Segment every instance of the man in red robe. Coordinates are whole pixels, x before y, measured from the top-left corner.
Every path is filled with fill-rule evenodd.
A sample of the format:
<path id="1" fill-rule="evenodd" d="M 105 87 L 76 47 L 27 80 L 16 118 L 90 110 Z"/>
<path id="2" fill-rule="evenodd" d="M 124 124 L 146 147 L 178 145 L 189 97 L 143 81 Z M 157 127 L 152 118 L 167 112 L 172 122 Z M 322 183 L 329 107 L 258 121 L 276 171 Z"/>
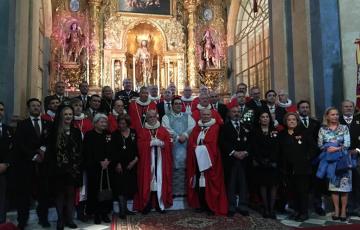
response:
<path id="1" fill-rule="evenodd" d="M 228 210 L 228 206 L 224 182 L 224 178 L 220 152 L 218 146 L 219 125 L 216 122 L 209 109 L 203 109 L 200 113 L 201 117 L 191 134 L 189 138 L 186 165 L 186 182 L 188 198 L 188 203 L 190 207 L 196 208 L 200 211 L 207 211 L 211 214 L 213 213 L 217 215 L 226 215 Z"/>
<path id="2" fill-rule="evenodd" d="M 185 86 L 183 91 L 183 95 L 181 96 L 182 104 L 183 102 L 182 108 L 182 112 L 189 114 L 191 114 L 192 107 L 194 98 L 192 96 L 192 90 L 190 86 Z"/>
<path id="3" fill-rule="evenodd" d="M 219 113 L 211 106 L 210 101 L 209 94 L 205 93 L 201 93 L 198 98 L 199 98 L 199 102 L 196 107 L 196 109 L 192 111 L 192 116 L 196 122 L 200 120 L 200 111 L 204 109 L 207 109 L 211 111 L 212 116 L 215 120 L 218 125 L 223 125 L 223 120 Z"/>
<path id="4" fill-rule="evenodd" d="M 129 106 L 128 113 L 131 118 L 131 128 L 135 129 L 135 130 L 138 134 L 144 126 L 145 122 L 146 113 L 150 110 L 156 110 L 156 104 L 150 100 L 149 95 L 147 87 L 141 87 L 140 90 L 139 96 L 136 100 L 131 102 Z"/>
<path id="5" fill-rule="evenodd" d="M 146 121 L 144 127 L 138 135 L 138 154 L 139 158 L 138 167 L 138 191 L 134 199 L 134 209 L 140 211 L 144 214 L 149 213 L 154 206 L 160 213 L 165 213 L 165 208 L 172 206 L 172 157 L 170 135 L 166 129 L 160 125 L 160 123 L 157 119 L 157 112 L 154 110 L 149 110 L 146 115 Z"/>

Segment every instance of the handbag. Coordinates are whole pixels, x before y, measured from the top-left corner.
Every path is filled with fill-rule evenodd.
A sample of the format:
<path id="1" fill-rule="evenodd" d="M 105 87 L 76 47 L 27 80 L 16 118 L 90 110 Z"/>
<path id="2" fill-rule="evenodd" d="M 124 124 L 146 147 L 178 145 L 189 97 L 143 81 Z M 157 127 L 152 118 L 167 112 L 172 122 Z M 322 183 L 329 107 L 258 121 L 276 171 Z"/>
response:
<path id="1" fill-rule="evenodd" d="M 337 162 L 335 171 L 336 175 L 340 175 L 347 172 L 348 170 L 353 168 L 354 167 L 352 159 L 350 155 L 348 154 L 344 154 Z"/>
<path id="2" fill-rule="evenodd" d="M 108 169 L 105 169 L 101 171 L 100 184 L 100 188 L 98 194 L 98 200 L 99 202 L 112 200 L 113 196 L 113 194 L 110 185 L 109 174 Z M 104 171 L 106 171 L 107 188 L 105 189 L 103 189 L 103 183 Z"/>

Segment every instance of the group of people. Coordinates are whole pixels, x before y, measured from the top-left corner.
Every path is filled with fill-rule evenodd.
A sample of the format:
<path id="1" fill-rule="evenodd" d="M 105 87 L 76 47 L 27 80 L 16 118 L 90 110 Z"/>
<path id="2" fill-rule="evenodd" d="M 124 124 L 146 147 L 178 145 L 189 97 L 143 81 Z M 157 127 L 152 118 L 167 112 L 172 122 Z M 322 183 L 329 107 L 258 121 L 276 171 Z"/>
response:
<path id="1" fill-rule="evenodd" d="M 153 209 L 161 213 L 172 206 L 174 197 L 186 197 L 187 205 L 199 212 L 205 212 L 209 215 L 225 215 L 231 217 L 238 213 L 248 217 L 250 206 L 259 208 L 264 218 L 276 218 L 276 206 L 281 212 L 287 205 L 295 211 L 288 217 L 301 222 L 308 218 L 309 191 L 313 194 L 314 209 L 320 215 L 325 215 L 323 197 L 330 192 L 334 207 L 333 220 L 346 221 L 348 214 L 360 216 L 359 209 L 360 176 L 357 166 L 357 157 L 360 151 L 360 117 L 355 114 L 354 102 L 346 100 L 342 104 L 341 113 L 334 107 L 326 109 L 322 123 L 311 117 L 310 102 L 305 100 L 293 104 L 284 91 L 267 90 L 262 100 L 260 87 L 252 87 L 248 97 L 246 84 L 240 83 L 235 94 L 226 105 L 222 103 L 218 93 L 201 86 L 198 97 L 193 97 L 191 88 L 186 85 L 181 96 L 176 94 L 176 86 L 172 83 L 160 96 L 157 86 L 141 87 L 139 92 L 132 91 L 132 82 L 126 78 L 123 83 L 124 89 L 116 93 L 108 86 L 103 87 L 101 95 L 95 94 L 90 96 L 88 84 L 84 82 L 79 85 L 80 95 L 72 98 L 65 97 L 65 82 L 56 82 L 54 95 L 46 96 L 43 108 L 40 99 L 32 98 L 27 101 L 28 117 L 18 123 L 15 131 L 3 123 L 5 104 L 0 102 L 0 224 L 6 220 L 6 194 L 16 197 L 15 204 L 18 214 L 18 228 L 26 229 L 32 197 L 37 200 L 37 211 L 40 226 L 49 227 L 48 208 L 55 204 L 58 218 L 56 229 L 77 228 L 73 220 L 75 211 L 80 220 L 84 221 L 93 216 L 95 224 L 108 223 L 113 201 L 118 201 L 120 218 L 140 212 L 145 215 Z M 127 208 L 127 200 L 133 200 L 133 211 Z"/>

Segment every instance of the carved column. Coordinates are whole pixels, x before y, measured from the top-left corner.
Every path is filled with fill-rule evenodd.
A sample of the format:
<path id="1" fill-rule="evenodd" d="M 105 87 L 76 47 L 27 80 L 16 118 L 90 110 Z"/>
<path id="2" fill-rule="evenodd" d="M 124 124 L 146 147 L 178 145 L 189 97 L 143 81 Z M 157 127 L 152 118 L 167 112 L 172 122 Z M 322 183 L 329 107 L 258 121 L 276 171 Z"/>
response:
<path id="1" fill-rule="evenodd" d="M 196 23 L 195 18 L 196 9 L 199 3 L 199 0 L 185 0 L 185 4 L 184 5 L 186 9 L 188 12 L 188 16 L 189 18 L 187 27 L 188 33 L 188 39 L 187 60 L 188 65 L 187 72 L 187 73 L 190 84 L 190 85 L 193 89 L 198 87 L 197 75 L 196 64 L 196 52 L 195 54 L 196 48 L 195 26 Z"/>
<path id="2" fill-rule="evenodd" d="M 91 48 L 89 58 L 89 84 L 91 88 L 99 88 L 99 81 L 101 77 L 101 54 L 100 31 L 100 11 L 102 0 L 88 0 L 90 15 L 89 13 L 90 29 L 90 35 L 89 39 L 90 39 Z"/>

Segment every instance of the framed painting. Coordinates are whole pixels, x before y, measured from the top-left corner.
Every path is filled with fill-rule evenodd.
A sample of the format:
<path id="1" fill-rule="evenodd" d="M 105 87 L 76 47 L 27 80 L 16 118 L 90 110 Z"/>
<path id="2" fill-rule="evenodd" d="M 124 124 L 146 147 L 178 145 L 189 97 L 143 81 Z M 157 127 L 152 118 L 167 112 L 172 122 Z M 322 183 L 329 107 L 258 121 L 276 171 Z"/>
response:
<path id="1" fill-rule="evenodd" d="M 122 13 L 141 14 L 147 14 L 162 15 L 171 16 L 173 11 L 173 0 L 118 0 L 118 11 Z"/>

